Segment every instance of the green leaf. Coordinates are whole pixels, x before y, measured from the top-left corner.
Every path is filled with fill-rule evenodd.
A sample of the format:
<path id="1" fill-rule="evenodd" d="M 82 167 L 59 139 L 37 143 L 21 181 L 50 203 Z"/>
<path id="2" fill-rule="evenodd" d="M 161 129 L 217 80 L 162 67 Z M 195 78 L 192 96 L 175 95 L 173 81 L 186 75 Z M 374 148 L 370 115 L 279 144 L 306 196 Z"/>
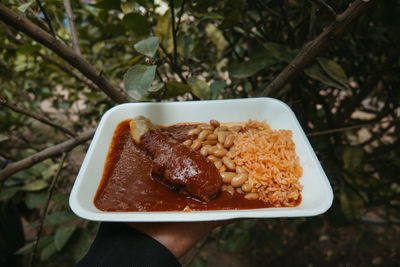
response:
<path id="1" fill-rule="evenodd" d="M 138 52 L 149 57 L 153 57 L 157 51 L 159 44 L 159 42 L 158 37 L 150 37 L 135 44 L 134 47 Z"/>
<path id="2" fill-rule="evenodd" d="M 207 260 L 202 258 L 198 259 L 197 259 L 191 263 L 190 267 L 206 267 L 207 265 Z"/>
<path id="3" fill-rule="evenodd" d="M 17 51 L 24 54 L 28 54 L 31 55 L 39 51 L 40 50 L 40 46 L 38 45 L 24 44 L 26 45 L 22 45 L 18 46 Z"/>
<path id="4" fill-rule="evenodd" d="M 55 246 L 58 251 L 61 251 L 62 249 L 68 241 L 76 229 L 77 227 L 77 225 L 69 225 L 71 226 L 67 226 L 60 228 L 57 229 L 55 235 L 54 242 Z"/>
<path id="5" fill-rule="evenodd" d="M 222 51 L 229 45 L 225 38 L 223 34 L 214 24 L 210 23 L 208 23 L 205 28 L 205 30 L 207 37 L 211 39 L 211 40 L 216 46 L 218 51 L 220 52 Z"/>
<path id="6" fill-rule="evenodd" d="M 0 135 L 0 142 L 4 141 L 9 139 L 9 137 L 5 135 L 1 134 Z"/>
<path id="7" fill-rule="evenodd" d="M 152 86 L 148 89 L 148 92 L 152 94 L 153 93 L 157 93 L 161 91 L 161 90 L 165 85 L 165 84 L 161 82 L 162 83 L 156 84 Z"/>
<path id="8" fill-rule="evenodd" d="M 25 200 L 25 204 L 29 209 L 33 209 L 43 204 L 44 204 L 45 201 L 47 197 L 47 192 L 31 192 L 27 194 Z"/>
<path id="9" fill-rule="evenodd" d="M 144 65 L 136 65 L 127 70 L 123 78 L 123 82 L 125 87 L 126 92 L 132 97 L 137 100 L 141 100 L 145 95 L 148 89 L 150 88 L 155 76 L 156 66 L 154 65 L 150 66 Z"/>
<path id="10" fill-rule="evenodd" d="M 275 59 L 266 57 L 261 57 L 257 58 L 251 59 L 248 61 L 244 62 L 234 65 L 229 68 L 229 72 L 231 77 L 241 79 L 253 76 L 253 75 L 271 65 L 275 63 L 276 61 Z"/>
<path id="11" fill-rule="evenodd" d="M 28 2 L 23 4 L 18 7 L 18 10 L 23 13 L 25 13 L 25 12 L 33 2 L 34 1 L 30 1 Z"/>
<path id="12" fill-rule="evenodd" d="M 172 81 L 171 82 L 167 82 L 166 85 L 167 90 L 165 96 L 166 98 L 170 98 L 178 96 L 191 91 L 191 87 L 188 85 L 180 82 Z"/>
<path id="13" fill-rule="evenodd" d="M 220 92 L 226 86 L 226 82 L 222 80 L 216 80 L 218 81 L 214 81 L 210 86 L 211 92 L 211 99 L 215 100 L 216 99 L 217 99 Z"/>
<path id="14" fill-rule="evenodd" d="M 109 9 L 120 10 L 120 0 L 103 0 L 91 5 L 97 8 L 104 9 Z"/>
<path id="15" fill-rule="evenodd" d="M 200 22 L 206 20 L 223 20 L 224 18 L 223 16 L 215 12 L 211 12 L 206 14 L 202 17 L 201 16 Z"/>
<path id="16" fill-rule="evenodd" d="M 80 228 L 78 229 L 77 230 L 77 234 L 73 235 L 68 245 L 65 249 L 66 249 L 65 253 L 71 257 L 74 263 L 78 262 L 87 252 L 89 249 L 93 241 L 93 236 L 90 232 L 85 229 Z"/>
<path id="17" fill-rule="evenodd" d="M 3 187 L 1 191 L 0 192 L 0 201 L 6 201 L 10 199 L 20 190 L 21 190 L 21 187 L 17 186 L 11 186 L 9 187 Z"/>
<path id="18" fill-rule="evenodd" d="M 356 169 L 360 165 L 362 161 L 364 156 L 364 152 L 362 148 L 358 147 L 346 147 L 346 148 L 343 153 L 343 157 L 344 167 L 346 169 Z"/>
<path id="19" fill-rule="evenodd" d="M 66 223 L 76 219 L 77 218 L 73 213 L 68 210 L 63 210 L 65 211 L 60 211 L 47 215 L 43 224 L 46 227 L 54 225 L 57 225 Z M 39 225 L 39 221 L 38 220 L 32 223 L 31 222 L 31 227 L 36 227 Z"/>
<path id="20" fill-rule="evenodd" d="M 22 189 L 22 190 L 27 191 L 38 191 L 44 189 L 48 187 L 48 182 L 44 180 L 36 180 L 32 182 L 23 186 Z"/>
<path id="21" fill-rule="evenodd" d="M 167 52 L 167 53 L 171 53 L 173 50 L 173 42 L 172 31 L 171 12 L 169 8 L 164 14 L 164 15 L 160 16 L 155 29 L 155 35 L 159 37 L 160 44 L 161 42 Z"/>
<path id="22" fill-rule="evenodd" d="M 326 85 L 336 88 L 341 89 L 345 89 L 342 85 L 333 80 L 323 72 L 321 68 L 317 65 L 314 65 L 310 67 L 305 69 L 304 72 L 305 74 L 311 78 L 321 82 Z"/>
<path id="23" fill-rule="evenodd" d="M 57 247 L 56 247 L 54 242 L 51 243 L 45 247 L 44 247 L 42 251 L 41 250 L 40 259 L 41 261 L 45 261 L 47 260 L 53 255 L 58 252 Z"/>
<path id="24" fill-rule="evenodd" d="M 197 78 L 191 78 L 188 82 L 189 85 L 192 89 L 192 93 L 194 94 L 201 99 L 210 99 L 210 96 L 211 90 L 207 83 L 204 81 Z"/>
<path id="25" fill-rule="evenodd" d="M 267 42 L 263 44 L 264 48 L 265 48 L 269 55 L 281 61 L 287 62 L 289 63 L 296 55 L 297 54 L 288 47 L 288 46 L 271 42 Z"/>
<path id="26" fill-rule="evenodd" d="M 348 87 L 348 80 L 347 76 L 341 66 L 334 61 L 329 59 L 320 57 L 321 58 L 317 58 L 318 61 L 323 70 L 328 74 L 328 76 L 345 87 Z"/>
<path id="27" fill-rule="evenodd" d="M 150 25 L 146 17 L 138 13 L 129 13 L 124 16 L 122 20 L 122 24 L 124 25 L 127 30 L 131 30 L 135 33 L 139 35 L 145 35 L 149 33 L 150 29 Z"/>
<path id="28" fill-rule="evenodd" d="M 341 209 L 344 214 L 345 214 L 346 218 L 350 220 L 354 219 L 361 213 L 363 206 L 363 201 L 359 195 L 351 188 L 348 186 L 343 182 L 340 187 L 340 192 L 339 199 L 340 197 Z"/>
<path id="29" fill-rule="evenodd" d="M 33 242 L 24 246 L 17 250 L 14 254 L 17 255 L 25 255 L 32 252 L 33 248 Z M 40 238 L 37 247 L 37 249 L 40 249 L 51 243 L 54 239 L 54 237 L 52 236 L 45 236 Z"/>

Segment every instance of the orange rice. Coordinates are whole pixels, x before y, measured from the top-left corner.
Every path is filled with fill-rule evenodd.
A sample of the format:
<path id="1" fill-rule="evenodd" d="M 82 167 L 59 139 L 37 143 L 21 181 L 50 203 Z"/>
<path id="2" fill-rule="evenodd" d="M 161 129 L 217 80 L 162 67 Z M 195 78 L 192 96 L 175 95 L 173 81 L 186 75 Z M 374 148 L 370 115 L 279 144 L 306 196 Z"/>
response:
<path id="1" fill-rule="evenodd" d="M 235 142 L 228 155 L 234 161 L 236 165 L 244 168 L 249 172 L 248 181 L 258 194 L 260 199 L 276 207 L 283 206 L 291 206 L 298 201 L 301 196 L 302 186 L 299 181 L 303 171 L 299 163 L 299 159 L 295 151 L 295 145 L 292 139 L 292 131 L 288 130 L 272 130 L 265 121 L 261 122 L 249 120 L 244 127 L 244 130 L 235 134 Z"/>

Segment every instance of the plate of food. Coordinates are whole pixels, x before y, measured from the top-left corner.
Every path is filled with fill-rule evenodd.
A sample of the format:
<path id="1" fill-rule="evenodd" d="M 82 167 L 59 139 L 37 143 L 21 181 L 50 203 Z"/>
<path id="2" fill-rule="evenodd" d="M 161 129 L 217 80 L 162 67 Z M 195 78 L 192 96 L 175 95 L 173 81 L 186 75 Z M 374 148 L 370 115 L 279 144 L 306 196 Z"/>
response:
<path id="1" fill-rule="evenodd" d="M 305 134 L 290 107 L 281 101 L 270 98 L 251 98 L 245 99 L 156 103 L 131 103 L 119 105 L 106 112 L 101 119 L 70 194 L 70 208 L 81 218 L 97 221 L 156 222 L 222 220 L 240 218 L 267 218 L 313 216 L 324 213 L 332 205 L 333 193 L 330 184 Z"/>

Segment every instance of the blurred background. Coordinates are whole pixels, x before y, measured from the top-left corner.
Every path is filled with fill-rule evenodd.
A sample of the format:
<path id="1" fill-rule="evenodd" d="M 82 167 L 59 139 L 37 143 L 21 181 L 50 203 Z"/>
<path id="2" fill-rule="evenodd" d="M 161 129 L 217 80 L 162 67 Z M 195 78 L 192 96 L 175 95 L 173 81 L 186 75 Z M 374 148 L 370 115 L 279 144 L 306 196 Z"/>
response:
<path id="1" fill-rule="evenodd" d="M 146 101 L 180 101 L 243 98 L 266 96 L 281 99 L 293 109 L 309 139 L 333 187 L 335 196 L 331 209 L 323 215 L 307 218 L 257 219 L 243 221 L 215 229 L 180 260 L 184 266 L 396 266 L 400 265 L 400 89 L 400 1 L 260 0 L 191 1 L 187 0 L 155 1 L 137 0 L 33 1 L 3 0 L 0 7 L 0 266 L 73 266 L 87 251 L 98 228 L 98 223 L 80 219 L 71 212 L 68 203 L 69 193 L 96 126 L 104 112 L 118 103 Z"/>

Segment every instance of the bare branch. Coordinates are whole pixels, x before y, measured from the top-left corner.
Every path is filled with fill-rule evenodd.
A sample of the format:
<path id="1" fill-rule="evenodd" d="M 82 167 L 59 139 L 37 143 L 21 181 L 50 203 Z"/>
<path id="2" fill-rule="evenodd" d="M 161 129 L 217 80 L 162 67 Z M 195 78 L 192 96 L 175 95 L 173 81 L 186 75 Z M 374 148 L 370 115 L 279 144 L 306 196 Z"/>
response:
<path id="1" fill-rule="evenodd" d="M 317 5 L 316 3 L 312 2 L 311 5 L 310 18 L 309 29 L 308 36 L 308 40 L 311 40 L 315 38 L 316 26 L 316 17 L 317 19 L 316 13 L 318 12 Z"/>
<path id="2" fill-rule="evenodd" d="M 41 115 L 33 113 L 22 108 L 14 104 L 8 103 L 7 100 L 3 99 L 0 98 L 0 105 L 4 106 L 16 112 L 23 114 L 39 121 L 50 126 L 62 131 L 72 137 L 76 137 L 76 134 L 60 125 L 57 124 L 45 117 Z"/>
<path id="3" fill-rule="evenodd" d="M 88 62 L 69 47 L 63 44 L 48 33 L 33 23 L 7 8 L 6 6 L 0 3 L 0 20 L 22 32 L 23 32 L 38 42 L 50 49 L 77 69 L 90 80 L 93 82 L 113 100 L 118 103 L 129 102 L 129 98 L 126 93 L 121 90 L 117 87 L 113 85 L 102 75 Z"/>
<path id="4" fill-rule="evenodd" d="M 174 64 L 177 64 L 177 49 L 176 34 L 177 32 L 175 28 L 175 12 L 173 0 L 170 0 L 169 3 L 170 3 L 171 15 L 172 28 L 173 46 L 174 50 L 173 54 L 173 58 Z"/>
<path id="5" fill-rule="evenodd" d="M 389 122 L 393 124 L 396 124 L 400 122 L 400 119 L 396 119 L 398 120 L 388 120 L 374 121 L 367 123 L 358 124 L 345 127 L 321 131 L 309 133 L 306 135 L 310 137 L 312 136 L 316 136 L 330 134 L 349 130 L 356 129 L 372 125 L 385 123 Z"/>
<path id="6" fill-rule="evenodd" d="M 50 201 L 52 197 L 54 190 L 56 184 L 59 176 L 60 176 L 61 171 L 67 155 L 67 153 L 63 151 L 61 160 L 55 176 L 54 177 L 48 191 L 47 199 L 45 205 L 40 221 L 40 223 L 37 229 L 36 236 L 36 238 L 33 245 L 33 249 L 31 254 L 30 261 L 28 266 L 32 266 L 33 264 L 35 255 L 39 241 L 43 226 L 45 218 L 46 217 Z"/>
<path id="7" fill-rule="evenodd" d="M 322 0 L 309 0 L 311 1 L 316 4 L 317 4 L 321 7 L 327 10 L 332 17 L 335 18 L 336 18 L 337 15 L 334 9 L 324 1 Z"/>
<path id="8" fill-rule="evenodd" d="M 180 9 L 180 13 L 177 24 L 176 28 L 176 32 L 178 32 L 180 25 L 182 16 L 183 16 L 184 7 L 185 3 L 185 0 L 182 0 L 181 6 Z"/>
<path id="9" fill-rule="evenodd" d="M 93 137 L 95 130 L 93 129 L 82 134 L 61 143 L 57 145 L 49 147 L 27 158 L 8 164 L 7 167 L 0 171 L 0 190 L 7 178 L 16 173 L 46 159 L 63 153 L 71 150 L 77 146 L 89 140 Z"/>
<path id="10" fill-rule="evenodd" d="M 350 7 L 341 14 L 337 16 L 336 20 L 325 29 L 317 38 L 305 45 L 303 49 L 299 53 L 289 64 L 269 85 L 261 94 L 261 96 L 270 96 L 275 94 L 278 90 L 282 88 L 307 66 L 314 61 L 315 58 L 328 49 L 337 41 L 341 38 L 350 24 L 361 15 L 370 7 L 378 1 L 376 0 L 365 1 L 357 0 L 351 4 Z"/>
<path id="11" fill-rule="evenodd" d="M 51 34 L 54 38 L 55 34 L 51 24 L 51 21 L 47 15 L 47 13 L 41 3 L 40 0 L 36 0 L 36 2 L 44 16 L 46 22 L 50 31 Z"/>
<path id="12" fill-rule="evenodd" d="M 68 19 L 70 29 L 71 33 L 71 36 L 74 48 L 76 53 L 81 56 L 81 50 L 79 44 L 78 35 L 75 26 L 75 24 L 72 11 L 70 0 L 63 0 L 64 4 L 64 5 Z"/>
<path id="13" fill-rule="evenodd" d="M 178 75 L 182 82 L 187 83 L 187 81 L 184 77 L 181 70 L 180 70 L 179 66 L 176 65 L 173 61 L 173 59 L 171 55 L 167 53 L 166 49 L 165 48 L 161 42 L 159 45 L 163 52 L 165 54 L 169 64 L 174 72 Z"/>

